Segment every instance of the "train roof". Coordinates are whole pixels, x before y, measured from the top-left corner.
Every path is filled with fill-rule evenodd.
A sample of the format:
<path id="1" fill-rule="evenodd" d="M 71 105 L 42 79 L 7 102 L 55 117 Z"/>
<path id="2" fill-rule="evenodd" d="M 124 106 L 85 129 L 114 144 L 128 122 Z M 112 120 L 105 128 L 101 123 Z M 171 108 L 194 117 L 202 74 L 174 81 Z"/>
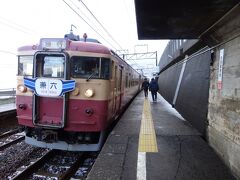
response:
<path id="1" fill-rule="evenodd" d="M 103 45 L 98 41 L 93 39 L 87 40 L 86 42 L 79 38 L 77 39 L 69 39 L 69 37 L 67 38 L 44 38 L 40 39 L 40 43 L 35 45 L 30 45 L 22 46 L 18 48 L 18 52 L 35 51 L 71 51 L 86 52 L 104 54 L 114 55 L 119 61 L 119 62 L 122 67 L 125 63 L 126 64 L 132 69 L 137 72 L 133 67 L 132 67 L 124 60 L 118 56 L 115 52 Z"/>
<path id="2" fill-rule="evenodd" d="M 34 51 L 41 50 L 60 50 L 73 51 L 88 52 L 106 54 L 111 54 L 111 50 L 97 41 L 92 41 L 92 38 L 90 43 L 88 40 L 87 42 L 81 41 L 73 41 L 68 39 L 62 38 L 43 38 L 40 40 L 40 44 L 35 45 L 31 45 L 23 46 L 18 48 L 18 51 L 31 51 L 36 50 Z M 47 47 L 45 46 L 46 44 L 50 46 Z M 55 46 L 51 46 L 51 42 L 53 45 Z M 63 48 L 63 44 L 65 45 Z"/>

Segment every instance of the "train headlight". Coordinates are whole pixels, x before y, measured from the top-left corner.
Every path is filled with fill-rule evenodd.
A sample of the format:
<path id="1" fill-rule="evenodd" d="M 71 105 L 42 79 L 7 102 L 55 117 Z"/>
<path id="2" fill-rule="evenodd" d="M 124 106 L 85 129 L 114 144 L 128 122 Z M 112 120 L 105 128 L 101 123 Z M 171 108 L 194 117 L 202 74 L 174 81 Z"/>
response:
<path id="1" fill-rule="evenodd" d="M 72 90 L 72 94 L 75 96 L 79 95 L 80 91 L 79 88 L 75 88 L 73 92 Z"/>
<path id="2" fill-rule="evenodd" d="M 85 92 L 85 96 L 88 97 L 92 97 L 94 94 L 94 90 L 92 89 L 87 89 Z"/>
<path id="3" fill-rule="evenodd" d="M 18 85 L 17 88 L 17 90 L 23 93 L 27 91 L 27 88 L 23 85 Z"/>

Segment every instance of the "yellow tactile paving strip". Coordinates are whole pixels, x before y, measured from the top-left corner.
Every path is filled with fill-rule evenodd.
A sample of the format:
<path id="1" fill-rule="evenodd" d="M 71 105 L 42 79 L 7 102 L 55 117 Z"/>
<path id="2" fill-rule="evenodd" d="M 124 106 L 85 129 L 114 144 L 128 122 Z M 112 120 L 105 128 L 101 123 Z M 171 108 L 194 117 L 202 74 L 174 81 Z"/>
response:
<path id="1" fill-rule="evenodd" d="M 154 127 L 152 119 L 150 103 L 148 99 L 144 99 L 144 103 L 142 117 L 140 133 L 139 138 L 139 142 L 138 151 L 141 152 L 158 152 L 158 149 L 156 141 L 156 136 Z"/>

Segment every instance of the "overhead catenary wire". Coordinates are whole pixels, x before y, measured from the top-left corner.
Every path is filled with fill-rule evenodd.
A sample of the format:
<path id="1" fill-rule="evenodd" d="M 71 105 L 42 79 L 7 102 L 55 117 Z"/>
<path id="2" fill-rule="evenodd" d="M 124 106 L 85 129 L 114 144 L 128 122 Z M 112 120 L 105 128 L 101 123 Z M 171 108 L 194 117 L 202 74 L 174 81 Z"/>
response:
<path id="1" fill-rule="evenodd" d="M 63 1 L 74 13 L 78 15 L 78 17 L 80 17 L 91 29 L 101 37 L 110 45 L 116 50 L 117 48 L 113 45 L 107 40 L 99 33 L 83 18 L 79 13 L 75 10 L 64 0 Z"/>
<path id="2" fill-rule="evenodd" d="M 29 28 L 19 24 L 11 20 L 7 19 L 4 17 L 0 16 L 0 19 L 1 23 L 7 26 L 17 30 L 23 31 L 24 33 L 33 34 L 32 29 L 29 29 Z"/>
<path id="3" fill-rule="evenodd" d="M 109 44 L 116 50 L 117 48 L 116 49 L 114 45 L 113 45 L 108 41 L 98 32 L 92 27 L 93 26 L 89 24 L 76 10 L 69 4 L 64 0 L 63 1 L 76 15 L 77 13 L 77 16 L 83 20 L 90 28 L 94 30 L 94 32 L 95 32 L 100 36 Z M 135 62 L 134 66 L 135 64 L 139 69 L 141 68 L 138 63 L 137 63 L 133 60 Z M 79 9 L 74 3 L 73 4 L 74 6 Z M 69 1 L 73 2 L 71 0 Z M 121 47 L 120 47 L 121 49 L 123 48 Z M 93 16 L 95 17 L 94 14 Z M 101 25 L 100 21 L 99 22 Z M 91 14 L 93 14 L 92 12 Z M 103 29 L 105 29 L 104 27 Z"/>
<path id="4" fill-rule="evenodd" d="M 82 15 L 86 18 L 88 22 L 91 22 L 91 20 L 80 8 L 75 2 L 72 1 L 74 0 L 68 0 L 80 11 L 81 15 Z M 98 29 L 97 24 L 96 26 L 93 22 L 92 26 L 93 24 L 95 28 L 100 31 L 100 29 Z"/>
<path id="5" fill-rule="evenodd" d="M 32 29 L 29 28 L 19 24 L 13 21 L 0 16 L 0 24 L 1 24 L 15 30 L 23 33 L 29 35 L 40 35 L 43 33 L 41 32 L 37 32 L 36 30 Z"/>
<path id="6" fill-rule="evenodd" d="M 129 9 L 129 5 L 126 4 L 126 0 L 123 0 L 123 3 L 125 7 L 127 14 L 129 23 L 132 24 L 136 25 L 136 23 L 134 17 L 135 16 L 130 16 Z M 135 14 L 135 10 L 134 12 L 135 8 L 132 9 L 134 10 L 130 12 L 133 14 Z M 132 2 L 133 4 L 133 1 L 129 1 L 127 2 Z M 132 3 L 131 5 L 133 5 Z"/>
<path id="7" fill-rule="evenodd" d="M 103 32 L 105 32 L 97 26 L 100 26 L 96 24 L 91 20 L 92 19 L 88 17 L 80 8 L 81 7 L 72 1 L 74 0 L 68 0 L 74 5 L 72 6 L 76 6 L 74 7 L 78 9 L 77 10 L 81 13 L 83 20 L 85 17 L 85 19 L 88 23 L 89 21 L 93 29 L 97 30 L 98 33 Z M 115 46 L 114 48 L 116 49 Z M 109 43 L 108 41 L 107 43 Z"/>
<path id="8" fill-rule="evenodd" d="M 31 33 L 27 31 L 23 28 L 22 28 L 19 26 L 12 24 L 11 25 L 8 21 L 8 23 L 1 20 L 0 19 L 0 24 L 2 24 L 8 27 L 21 32 L 26 34 L 30 34 Z"/>
<path id="9" fill-rule="evenodd" d="M 1 50 L 0 48 L 0 53 L 2 53 L 14 55 L 16 56 L 17 54 L 13 52 L 5 50 Z"/>
<path id="10" fill-rule="evenodd" d="M 121 49 L 123 49 L 121 46 L 113 37 L 102 24 L 92 12 L 82 0 L 77 0 L 83 4 L 83 5 L 94 18 L 99 24 L 107 34 L 120 48 Z"/>

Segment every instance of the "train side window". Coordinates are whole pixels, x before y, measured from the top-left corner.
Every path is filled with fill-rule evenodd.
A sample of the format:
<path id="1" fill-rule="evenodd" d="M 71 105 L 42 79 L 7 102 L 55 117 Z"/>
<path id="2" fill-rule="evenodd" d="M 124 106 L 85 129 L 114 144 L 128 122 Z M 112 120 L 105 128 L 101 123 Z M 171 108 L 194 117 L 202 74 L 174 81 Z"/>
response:
<path id="1" fill-rule="evenodd" d="M 33 72 L 33 56 L 19 56 L 18 61 L 18 76 L 32 76 Z"/>
<path id="2" fill-rule="evenodd" d="M 128 74 L 127 72 L 125 77 L 126 77 L 125 83 L 125 87 L 128 88 Z"/>
<path id="3" fill-rule="evenodd" d="M 115 77 L 113 77 L 114 75 L 114 61 L 112 59 L 111 64 L 111 79 Z"/>
<path id="4" fill-rule="evenodd" d="M 130 88 L 131 87 L 132 77 L 130 72 L 129 75 L 129 80 L 128 87 Z"/>
<path id="5" fill-rule="evenodd" d="M 91 76 L 91 79 L 99 79 L 100 75 L 99 70 L 100 58 L 98 57 L 87 57 L 73 56 L 71 59 L 71 73 L 72 77 L 77 78 L 87 78 Z"/>
<path id="6" fill-rule="evenodd" d="M 118 79 L 117 74 L 117 69 L 118 71 L 116 64 L 114 67 L 114 79 L 115 77 L 114 82 L 114 87 L 117 88 L 117 83 Z"/>
<path id="7" fill-rule="evenodd" d="M 103 79 L 110 79 L 110 59 L 106 58 L 101 58 L 101 70 L 100 77 Z"/>

